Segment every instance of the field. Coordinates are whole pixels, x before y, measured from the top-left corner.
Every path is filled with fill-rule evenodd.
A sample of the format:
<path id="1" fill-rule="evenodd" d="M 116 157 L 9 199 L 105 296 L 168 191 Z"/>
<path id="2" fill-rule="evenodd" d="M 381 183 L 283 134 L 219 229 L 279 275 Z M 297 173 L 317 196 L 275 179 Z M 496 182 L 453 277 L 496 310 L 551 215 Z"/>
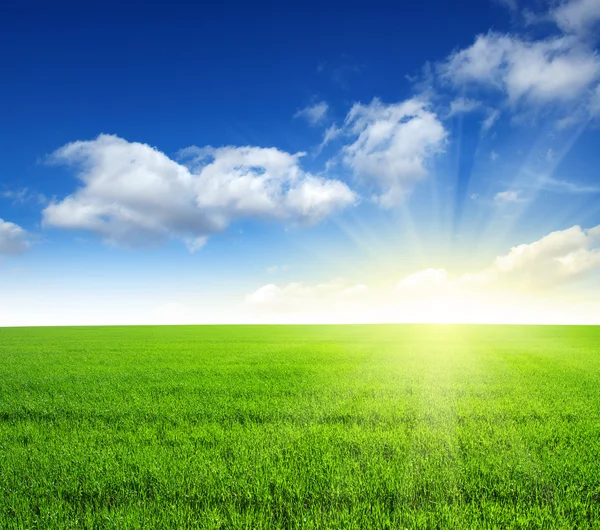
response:
<path id="1" fill-rule="evenodd" d="M 0 527 L 6 528 L 378 528 L 600 528 L 600 327 L 454 326 L 187 326 L 183 327 L 129 327 L 0 329 Z"/>

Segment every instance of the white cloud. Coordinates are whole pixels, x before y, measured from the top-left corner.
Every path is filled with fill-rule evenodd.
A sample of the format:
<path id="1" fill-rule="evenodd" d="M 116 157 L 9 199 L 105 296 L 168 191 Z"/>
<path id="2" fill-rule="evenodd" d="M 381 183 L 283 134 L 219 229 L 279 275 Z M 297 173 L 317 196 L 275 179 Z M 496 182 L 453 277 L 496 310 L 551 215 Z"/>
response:
<path id="1" fill-rule="evenodd" d="M 554 285 L 577 279 L 588 273 L 598 271 L 600 267 L 600 225 L 593 228 L 585 230 L 577 225 L 565 230 L 553 232 L 533 243 L 520 245 L 512 248 L 508 254 L 499 257 L 495 259 L 493 270 L 500 279 L 506 278 L 523 280 L 532 285 Z"/>
<path id="2" fill-rule="evenodd" d="M 0 255 L 7 254 L 18 254 L 23 252 L 31 246 L 30 235 L 26 230 L 14 223 L 5 221 L 0 218 Z"/>
<path id="3" fill-rule="evenodd" d="M 591 322 L 600 323 L 600 304 L 584 307 L 581 296 L 573 298 L 572 291 L 563 288 L 579 281 L 592 281 L 600 271 L 600 226 L 586 230 L 575 227 L 551 233 L 534 242 L 513 247 L 510 251 L 495 258 L 488 267 L 472 272 L 454 275 L 443 268 L 431 268 L 406 275 L 391 288 L 386 283 L 375 288 L 362 284 L 351 284 L 340 280 L 316 285 L 293 283 L 281 286 L 272 283 L 262 287 L 246 297 L 244 305 L 256 319 L 273 322 L 541 322 Z"/>
<path id="4" fill-rule="evenodd" d="M 326 129 L 320 148 L 322 148 L 336 138 L 342 133 L 342 129 L 337 126 L 336 124 L 332 124 L 329 128 Z"/>
<path id="5" fill-rule="evenodd" d="M 153 243 L 170 238 L 181 239 L 193 251 L 201 247 L 210 235 L 224 229 L 234 220 L 246 218 L 271 218 L 288 222 L 309 224 L 316 223 L 335 211 L 356 202 L 357 196 L 343 182 L 313 176 L 300 169 L 299 161 L 303 153 L 291 154 L 272 148 L 247 147 L 189 148 L 182 152 L 186 165 L 174 161 L 158 150 L 147 145 L 101 134 L 96 140 L 72 142 L 53 153 L 53 161 L 77 166 L 82 186 L 61 201 L 52 203 L 43 210 L 44 224 L 65 228 L 90 230 L 98 234 L 107 242 L 135 245 Z"/>
<path id="6" fill-rule="evenodd" d="M 351 204 L 356 204 L 357 196 L 341 181 L 324 179 L 319 177 L 306 176 L 299 184 L 288 190 L 284 202 L 285 209 L 296 219 L 302 222 L 316 223 L 328 216 L 336 210 L 340 210 Z"/>
<path id="7" fill-rule="evenodd" d="M 450 105 L 449 117 L 459 114 L 471 112 L 481 107 L 481 103 L 476 100 L 463 97 L 460 97 L 453 100 Z"/>
<path id="8" fill-rule="evenodd" d="M 564 31 L 568 33 L 584 33 L 592 29 L 596 23 L 600 20 L 600 1 L 596 0 L 571 0 L 562 3 L 551 12 L 551 16 L 559 27 Z"/>
<path id="9" fill-rule="evenodd" d="M 485 83 L 497 86 L 501 85 L 503 72 L 500 70 L 508 50 L 512 48 L 512 38 L 495 33 L 490 33 L 486 35 L 478 35 L 474 43 L 468 48 L 454 52 L 449 57 L 439 68 L 441 75 L 458 85 L 468 82 L 474 82 Z"/>
<path id="10" fill-rule="evenodd" d="M 497 161 L 500 157 L 500 156 L 496 151 L 492 150 L 490 154 L 490 158 L 492 162 L 493 162 Z"/>
<path id="11" fill-rule="evenodd" d="M 524 199 L 521 196 L 521 192 L 518 190 L 507 190 L 500 192 L 496 193 L 494 197 L 494 201 L 498 203 L 512 203 L 523 202 Z"/>
<path id="12" fill-rule="evenodd" d="M 354 137 L 354 141 L 343 148 L 342 157 L 344 164 L 351 168 L 356 177 L 367 183 L 375 186 L 381 193 L 377 199 L 382 206 L 390 207 L 400 202 L 412 184 L 428 175 L 427 160 L 444 149 L 447 132 L 435 113 L 430 110 L 426 101 L 414 98 L 400 103 L 387 105 L 375 98 L 369 105 L 355 104 L 349 112 L 344 123 L 344 135 Z"/>
<path id="13" fill-rule="evenodd" d="M 496 288 L 503 290 L 512 289 L 520 292 L 525 288 L 534 289 L 556 287 L 588 277 L 592 274 L 600 272 L 600 225 L 586 230 L 578 226 L 551 233 L 534 242 L 513 247 L 508 253 L 496 257 L 491 266 L 485 269 L 452 277 L 445 269 L 429 269 L 408 275 L 397 284 L 397 288 L 400 292 L 417 294 L 423 296 L 446 294 L 467 294 L 471 291 L 476 291 Z"/>
<path id="14" fill-rule="evenodd" d="M 484 35 L 479 35 L 470 47 L 454 53 L 439 67 L 442 77 L 459 86 L 471 84 L 494 88 L 505 93 L 511 106 L 521 103 L 539 104 L 572 101 L 585 93 L 600 76 L 600 60 L 596 54 L 576 38 L 569 36 L 563 36 L 534 41 L 525 41 L 515 36 L 490 32 Z"/>
<path id="15" fill-rule="evenodd" d="M 311 126 L 315 126 L 321 123 L 326 119 L 328 110 L 329 108 L 327 102 L 319 102 L 309 106 L 297 111 L 294 115 L 294 118 L 302 118 L 306 120 Z"/>
<path id="16" fill-rule="evenodd" d="M 493 109 L 489 111 L 487 116 L 482 122 L 481 130 L 482 134 L 485 134 L 491 129 L 498 119 L 501 113 L 497 110 Z"/>

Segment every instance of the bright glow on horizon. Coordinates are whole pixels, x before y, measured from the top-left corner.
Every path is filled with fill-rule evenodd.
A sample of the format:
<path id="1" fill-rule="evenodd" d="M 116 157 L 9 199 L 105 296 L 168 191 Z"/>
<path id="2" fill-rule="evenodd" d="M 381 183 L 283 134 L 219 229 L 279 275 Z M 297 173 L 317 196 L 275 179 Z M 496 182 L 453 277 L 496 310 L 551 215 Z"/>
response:
<path id="1" fill-rule="evenodd" d="M 490 265 L 479 270 L 454 274 L 442 268 L 431 268 L 415 272 L 398 279 L 370 278 L 378 281 L 354 283 L 341 279 L 315 284 L 296 282 L 280 285 L 269 283 L 242 297 L 232 294 L 227 298 L 220 293 L 204 299 L 202 304 L 174 300 L 160 303 L 156 294 L 138 293 L 133 297 L 123 290 L 81 293 L 58 291 L 39 300 L 39 293 L 20 292 L 13 300 L 5 298 L 0 302 L 0 322 L 5 326 L 36 325 L 167 324 L 316 323 L 381 323 L 600 324 L 600 305 L 593 293 L 586 294 L 586 287 L 600 268 L 600 226 L 588 229 L 575 226 L 568 229 L 551 233 L 534 242 L 519 245 L 496 257 Z"/>

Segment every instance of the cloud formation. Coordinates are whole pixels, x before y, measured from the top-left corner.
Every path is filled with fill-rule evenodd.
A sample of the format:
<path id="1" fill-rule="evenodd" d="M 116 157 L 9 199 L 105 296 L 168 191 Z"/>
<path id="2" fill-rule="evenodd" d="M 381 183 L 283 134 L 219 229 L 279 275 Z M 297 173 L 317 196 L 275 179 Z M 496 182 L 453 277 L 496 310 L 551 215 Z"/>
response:
<path id="1" fill-rule="evenodd" d="M 294 114 L 294 118 L 302 118 L 306 120 L 311 126 L 315 126 L 321 123 L 326 119 L 329 106 L 326 102 L 322 101 L 306 107 L 298 111 Z"/>
<path id="2" fill-rule="evenodd" d="M 317 153 L 334 140 L 338 150 L 322 169 L 325 175 L 332 166 L 343 167 L 375 202 L 385 209 L 400 205 L 412 188 L 431 173 L 434 159 L 446 150 L 449 134 L 442 119 L 475 111 L 480 115 L 482 136 L 490 132 L 501 117 L 544 108 L 562 127 L 596 116 L 600 117 L 600 62 L 591 31 L 600 19 L 599 0 L 571 0 L 556 4 L 537 18 L 556 23 L 555 35 L 538 39 L 493 31 L 477 36 L 471 46 L 454 51 L 444 61 L 424 68 L 428 87 L 423 94 L 389 105 L 376 98 L 369 103 L 354 103 L 342 124 L 333 123 L 326 129 Z M 328 179 L 304 171 L 301 166 L 302 153 L 291 154 L 276 148 L 245 147 L 191 148 L 182 151 L 182 158 L 174 160 L 151 146 L 101 134 L 96 140 L 70 143 L 53 154 L 54 161 L 75 165 L 82 185 L 73 194 L 50 203 L 43 211 L 44 225 L 93 231 L 110 243 L 144 245 L 174 238 L 183 241 L 192 252 L 202 247 L 210 236 L 240 219 L 262 218 L 295 224 L 315 224 L 333 213 L 358 202 L 358 195 L 340 180 Z M 294 114 L 312 125 L 322 124 L 328 116 L 329 105 L 319 100 Z M 547 178 L 543 188 L 573 193 L 594 192 L 595 188 Z M 524 201 L 518 191 L 506 190 L 493 197 L 497 205 Z M 517 12 L 517 1 L 500 0 Z M 489 154 L 492 161 L 499 159 L 495 149 Z M 526 191 L 528 183 L 519 186 Z"/>
<path id="3" fill-rule="evenodd" d="M 499 91 L 505 94 L 509 105 L 513 107 L 525 103 L 538 105 L 554 102 L 570 102 L 585 94 L 600 77 L 600 59 L 594 52 L 575 37 L 566 35 L 534 41 L 527 41 L 512 35 L 491 32 L 478 36 L 470 47 L 454 52 L 439 68 L 441 76 L 456 86 L 478 86 Z"/>
<path id="4" fill-rule="evenodd" d="M 595 27 L 600 20 L 600 2 L 597 0 L 573 0 L 564 2 L 551 11 L 551 17 L 562 30 L 567 33 L 586 33 Z"/>
<path id="5" fill-rule="evenodd" d="M 89 230 L 100 235 L 106 242 L 133 245 L 151 244 L 171 238 L 183 240 L 191 251 L 199 249 L 209 236 L 224 229 L 235 220 L 247 218 L 269 218 L 291 223 L 314 224 L 336 211 L 355 203 L 358 197 L 343 182 L 314 176 L 301 170 L 299 162 L 304 153 L 290 154 L 275 148 L 243 147 L 189 148 L 181 152 L 184 163 L 176 162 L 149 145 L 125 140 L 116 136 L 101 135 L 94 140 L 73 142 L 62 147 L 51 156 L 53 161 L 77 167 L 81 187 L 61 201 L 50 203 L 43 211 L 44 224 L 64 228 Z"/>
<path id="6" fill-rule="evenodd" d="M 341 133 L 350 138 L 350 142 L 343 147 L 341 155 L 343 163 L 352 170 L 357 179 L 377 190 L 376 200 L 384 207 L 390 207 L 401 202 L 413 184 L 427 176 L 429 159 L 444 150 L 447 132 L 438 117 L 431 109 L 427 101 L 417 98 L 413 98 L 396 104 L 385 104 L 375 98 L 368 106 L 356 102 L 347 115 Z"/>
<path id="7" fill-rule="evenodd" d="M 579 226 L 574 226 L 568 229 L 553 232 L 530 244 L 524 244 L 514 247 L 505 255 L 497 257 L 492 268 L 486 272 L 490 279 L 496 281 L 507 281 L 523 283 L 530 287 L 540 287 L 555 286 L 583 278 L 587 274 L 600 271 L 600 225 L 589 229 L 583 229 Z"/>
<path id="8" fill-rule="evenodd" d="M 600 273 L 600 226 L 588 229 L 575 226 L 568 229 L 553 232 L 533 242 L 512 247 L 507 253 L 497 256 L 487 268 L 455 275 L 443 268 L 429 268 L 406 275 L 394 284 L 375 287 L 338 280 L 320 284 L 292 283 L 280 286 L 271 283 L 260 288 L 245 298 L 244 306 L 249 307 L 264 320 L 276 322 L 539 322 L 582 322 L 597 317 L 598 313 L 589 313 L 580 298 L 561 298 L 566 292 L 562 288 L 577 282 L 590 280 Z"/>
<path id="9" fill-rule="evenodd" d="M 19 254 L 28 249 L 31 245 L 30 234 L 24 229 L 17 224 L 0 219 L 0 255 Z"/>
<path id="10" fill-rule="evenodd" d="M 508 253 L 496 257 L 491 266 L 480 271 L 466 273 L 454 277 L 444 269 L 430 269 L 412 274 L 399 282 L 397 286 L 400 290 L 420 288 L 466 292 L 488 288 L 508 290 L 513 289 L 517 291 L 556 288 L 571 282 L 581 280 L 600 271 L 600 225 L 589 229 L 583 229 L 579 226 L 553 232 L 534 242 L 513 247 Z"/>

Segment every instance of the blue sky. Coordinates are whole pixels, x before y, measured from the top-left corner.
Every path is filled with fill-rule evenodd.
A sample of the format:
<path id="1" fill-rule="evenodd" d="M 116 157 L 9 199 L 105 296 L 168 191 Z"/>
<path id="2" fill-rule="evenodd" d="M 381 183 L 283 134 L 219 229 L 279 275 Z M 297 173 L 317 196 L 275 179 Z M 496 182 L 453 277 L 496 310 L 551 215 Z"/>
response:
<path id="1" fill-rule="evenodd" d="M 10 2 L 0 7 L 0 51 L 2 67 L 0 205 L 0 325 L 204 322 L 448 321 L 599 322 L 600 224 L 600 59 L 598 55 L 600 0 L 540 2 L 478 0 L 458 3 L 426 1 L 404 6 L 393 2 L 213 5 L 114 3 L 103 4 Z"/>

